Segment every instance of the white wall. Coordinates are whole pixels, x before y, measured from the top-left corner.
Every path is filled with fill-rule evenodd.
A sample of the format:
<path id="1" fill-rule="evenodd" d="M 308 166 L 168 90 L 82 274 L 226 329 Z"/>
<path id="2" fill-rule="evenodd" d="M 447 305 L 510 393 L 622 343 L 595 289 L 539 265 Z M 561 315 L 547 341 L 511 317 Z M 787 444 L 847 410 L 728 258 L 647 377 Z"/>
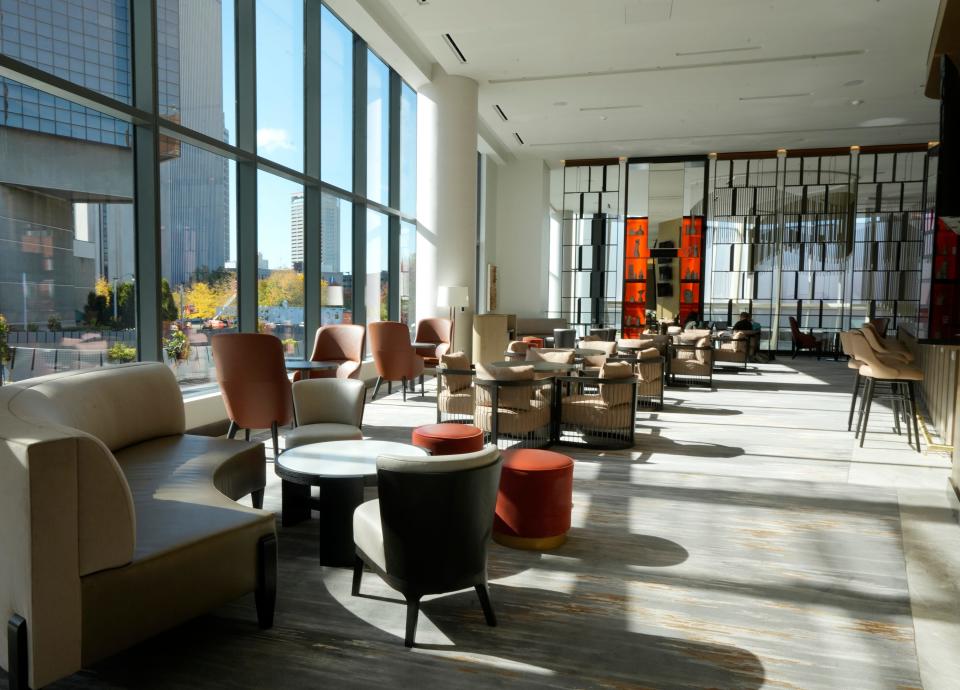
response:
<path id="1" fill-rule="evenodd" d="M 550 196 L 548 167 L 541 159 L 517 159 L 509 163 L 498 167 L 494 176 L 496 180 L 495 221 L 493 227 L 487 226 L 488 233 L 486 245 L 488 262 L 496 264 L 498 268 L 498 312 L 530 317 L 546 315 L 548 307 L 549 239 Z"/>

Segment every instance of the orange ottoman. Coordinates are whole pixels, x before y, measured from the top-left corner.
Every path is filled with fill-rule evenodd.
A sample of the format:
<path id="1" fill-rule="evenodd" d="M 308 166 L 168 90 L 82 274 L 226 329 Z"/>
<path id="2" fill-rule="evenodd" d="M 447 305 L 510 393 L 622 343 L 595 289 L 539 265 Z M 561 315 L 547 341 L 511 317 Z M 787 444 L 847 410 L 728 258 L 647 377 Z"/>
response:
<path id="1" fill-rule="evenodd" d="M 543 348 L 545 344 L 545 342 L 543 338 L 536 337 L 532 336 L 526 336 L 521 339 L 522 342 L 528 343 L 530 347 Z"/>
<path id="2" fill-rule="evenodd" d="M 554 548 L 564 544 L 571 522 L 573 476 L 574 461 L 569 457 L 555 452 L 537 449 L 512 449 L 504 452 L 499 490 L 493 528 L 493 539 L 503 545 L 520 549 L 543 550 Z"/>
<path id="3" fill-rule="evenodd" d="M 480 429 L 471 425 L 455 423 L 440 423 L 421 426 L 413 430 L 411 440 L 412 444 L 426 450 L 432 455 L 449 455 L 473 452 L 482 450 L 484 435 Z"/>

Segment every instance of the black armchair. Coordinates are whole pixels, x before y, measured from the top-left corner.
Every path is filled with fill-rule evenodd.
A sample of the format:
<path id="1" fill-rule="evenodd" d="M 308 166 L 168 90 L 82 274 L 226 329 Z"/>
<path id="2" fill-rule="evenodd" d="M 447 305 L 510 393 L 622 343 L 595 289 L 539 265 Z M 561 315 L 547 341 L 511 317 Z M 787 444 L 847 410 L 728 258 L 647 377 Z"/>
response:
<path id="1" fill-rule="evenodd" d="M 420 600 L 425 595 L 454 591 L 473 586 L 478 596 L 488 625 L 495 626 L 496 620 L 487 585 L 487 545 L 490 540 L 500 478 L 501 458 L 497 446 L 487 445 L 483 450 L 467 454 L 431 457 L 380 456 L 377 461 L 379 499 L 361 504 L 354 513 L 353 528 L 357 555 L 353 574 L 352 595 L 359 596 L 364 564 L 376 573 L 390 586 L 402 593 L 407 603 L 405 646 L 412 647 L 414 643 Z"/>

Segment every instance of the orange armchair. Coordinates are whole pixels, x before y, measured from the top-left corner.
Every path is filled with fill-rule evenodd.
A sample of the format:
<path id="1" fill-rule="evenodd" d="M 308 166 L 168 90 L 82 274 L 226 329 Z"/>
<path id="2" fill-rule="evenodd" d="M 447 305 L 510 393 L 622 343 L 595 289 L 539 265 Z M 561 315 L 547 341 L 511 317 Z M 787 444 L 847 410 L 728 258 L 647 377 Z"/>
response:
<path id="1" fill-rule="evenodd" d="M 314 345 L 310 360 L 317 361 L 335 362 L 339 365 L 336 370 L 309 372 L 309 378 L 359 378 L 366 333 L 363 325 L 331 324 L 320 327 L 316 332 Z M 294 377 L 294 382 L 301 379 L 301 373 L 297 372 Z"/>
<path id="2" fill-rule="evenodd" d="M 403 386 L 403 398 L 405 402 L 408 382 L 413 382 L 424 371 L 424 363 L 411 344 L 407 325 L 397 322 L 385 322 L 381 321 L 368 324 L 371 350 L 378 375 L 372 398 L 374 400 L 384 379 L 388 384 L 388 392 L 392 392 L 392 381 L 401 381 Z M 421 382 L 421 395 L 423 390 Z"/>
<path id="3" fill-rule="evenodd" d="M 278 338 L 265 334 L 238 333 L 212 336 L 211 343 L 219 384 L 230 422 L 228 437 L 233 439 L 238 429 L 245 429 L 245 438 L 249 441 L 250 429 L 270 429 L 273 441 L 274 457 L 279 454 L 278 441 L 278 426 L 290 423 L 293 416 L 291 385 L 286 373 L 283 346 Z"/>
<path id="4" fill-rule="evenodd" d="M 449 351 L 451 338 L 451 321 L 443 318 L 429 318 L 418 321 L 414 341 L 420 343 L 437 343 L 433 347 L 416 348 L 416 352 L 424 361 L 425 367 L 436 367 L 439 363 L 440 357 Z"/>

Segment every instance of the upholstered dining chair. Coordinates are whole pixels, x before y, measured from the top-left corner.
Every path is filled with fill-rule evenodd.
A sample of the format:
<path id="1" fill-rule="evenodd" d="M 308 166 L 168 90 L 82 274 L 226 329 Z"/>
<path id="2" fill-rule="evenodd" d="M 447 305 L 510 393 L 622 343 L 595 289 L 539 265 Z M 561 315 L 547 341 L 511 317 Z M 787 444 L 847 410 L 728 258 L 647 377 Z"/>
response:
<path id="1" fill-rule="evenodd" d="M 293 417 L 291 384 L 286 374 L 283 345 L 279 339 L 269 334 L 235 333 L 212 336 L 211 343 L 218 381 L 230 423 L 228 437 L 233 438 L 239 429 L 244 429 L 248 441 L 251 429 L 271 429 L 275 459 L 279 453 L 278 426 L 290 423 Z"/>
<path id="2" fill-rule="evenodd" d="M 422 358 L 425 367 L 436 367 L 442 355 L 449 351 L 452 335 L 451 327 L 452 323 L 449 319 L 441 318 L 426 318 L 418 321 L 415 334 L 414 341 L 420 343 L 432 343 L 431 347 L 416 348 L 417 354 Z"/>
<path id="3" fill-rule="evenodd" d="M 405 646 L 414 646 L 420 600 L 423 596 L 474 587 L 489 627 L 497 624 L 487 585 L 487 550 L 491 535 L 501 469 L 500 453 L 495 445 L 486 445 L 483 450 L 465 454 L 427 457 L 382 456 L 377 459 L 378 499 L 361 504 L 354 512 L 353 527 L 356 555 L 351 594 L 358 597 L 365 564 L 402 595 L 407 603 Z"/>
<path id="4" fill-rule="evenodd" d="M 365 385 L 361 380 L 326 379 L 303 380 L 293 383 L 292 390 L 296 427 L 284 435 L 284 445 L 286 450 L 296 447 L 321 442 L 362 439 L 362 422 L 365 400 Z"/>
<path id="5" fill-rule="evenodd" d="M 388 392 L 392 392 L 392 381 L 402 381 L 403 398 L 405 402 L 408 382 L 413 385 L 424 369 L 424 362 L 414 349 L 411 343 L 407 326 L 398 322 L 381 321 L 369 324 L 369 331 L 371 351 L 378 374 L 378 378 L 371 399 L 375 399 L 383 380 L 388 382 Z M 423 384 L 421 380 L 421 396 L 423 393 Z"/>
<path id="6" fill-rule="evenodd" d="M 336 362 L 338 366 L 336 370 L 309 372 L 309 378 L 359 378 L 364 348 L 366 332 L 364 326 L 353 324 L 327 324 L 317 330 L 310 361 Z M 300 372 L 295 373 L 294 382 L 306 377 L 302 377 Z"/>

